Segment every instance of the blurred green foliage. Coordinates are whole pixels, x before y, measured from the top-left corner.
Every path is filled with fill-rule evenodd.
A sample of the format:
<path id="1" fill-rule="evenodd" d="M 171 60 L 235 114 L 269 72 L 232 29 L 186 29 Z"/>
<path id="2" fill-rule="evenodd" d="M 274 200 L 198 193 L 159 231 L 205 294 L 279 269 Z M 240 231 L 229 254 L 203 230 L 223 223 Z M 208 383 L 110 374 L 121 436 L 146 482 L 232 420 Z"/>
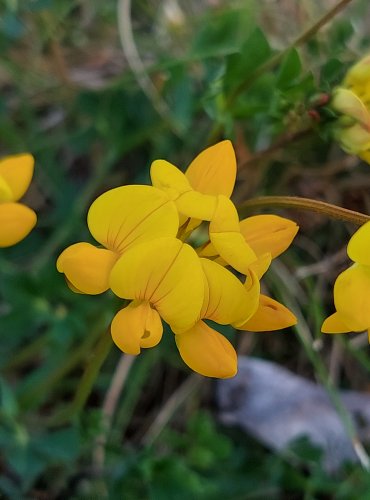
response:
<path id="1" fill-rule="evenodd" d="M 237 432 L 222 429 L 214 417 L 213 386 L 206 381 L 174 410 L 150 447 L 144 444 L 147 431 L 173 395 L 177 395 L 186 375 L 170 334 L 158 349 L 144 353 L 134 362 L 108 431 L 103 472 L 95 470 L 94 459 L 98 438 L 104 430 L 102 404 L 120 356 L 116 348 L 100 343 L 120 302 L 110 294 L 95 297 L 72 294 L 55 268 L 56 256 L 71 242 L 90 240 L 85 221 L 87 209 L 94 198 L 107 189 L 125 183 L 148 183 L 148 167 L 153 159 L 164 157 L 183 168 L 210 141 L 224 136 L 233 139 L 240 164 L 240 179 L 236 197 L 238 201 L 257 194 L 289 194 L 318 197 L 359 210 L 368 210 L 368 167 L 346 162 L 336 146 L 329 143 L 330 113 L 318 105 L 318 97 L 339 83 L 347 67 L 370 46 L 365 24 L 370 15 L 367 0 L 359 0 L 304 43 L 292 47 L 292 42 L 327 8 L 320 2 L 276 2 L 245 0 L 226 2 L 134 2 L 131 21 L 136 44 L 159 102 L 166 102 L 165 115 L 159 113 L 152 96 L 143 94 L 139 76 L 131 71 L 118 37 L 116 2 L 87 2 L 83 0 L 7 0 L 0 4 L 0 142 L 2 155 L 28 150 L 36 157 L 36 174 L 26 202 L 39 213 L 39 225 L 24 242 L 0 253 L 0 496 L 12 499 L 110 498 L 187 499 L 331 498 L 364 500 L 370 497 L 370 476 L 355 464 L 331 477 L 322 470 L 319 453 L 302 442 L 297 444 L 295 460 L 274 454 Z M 349 228 L 342 224 L 289 213 L 303 228 L 296 247 L 282 258 L 279 270 L 264 285 L 278 298 L 286 272 L 291 276 L 286 286 L 295 291 L 296 306 L 305 317 L 315 339 L 323 318 L 331 309 L 331 284 L 346 258 L 333 261 L 324 278 L 308 268 L 344 247 Z M 292 333 L 274 336 L 251 335 L 243 351 L 274 359 L 306 375 L 313 375 L 308 359 Z M 370 361 L 360 348 L 344 340 L 339 363 L 340 383 L 364 390 Z M 104 366 L 85 395 L 81 388 L 99 355 Z M 324 360 L 331 360 L 333 339 L 321 339 Z"/>

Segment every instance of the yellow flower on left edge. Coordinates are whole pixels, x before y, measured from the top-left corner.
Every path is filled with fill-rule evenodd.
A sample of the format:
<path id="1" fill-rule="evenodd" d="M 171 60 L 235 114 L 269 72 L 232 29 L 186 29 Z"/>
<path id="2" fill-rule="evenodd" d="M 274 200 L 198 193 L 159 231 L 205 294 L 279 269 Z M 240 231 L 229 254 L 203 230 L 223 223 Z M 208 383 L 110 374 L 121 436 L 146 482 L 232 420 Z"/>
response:
<path id="1" fill-rule="evenodd" d="M 34 166 L 34 158 L 29 154 L 20 154 L 6 157 L 0 161 L 0 247 L 8 247 L 14 245 L 22 240 L 28 235 L 35 225 L 37 220 L 37 216 L 33 210 L 18 201 L 26 192 L 30 184 L 33 174 Z"/>
<path id="2" fill-rule="evenodd" d="M 349 242 L 347 249 L 348 256 L 355 263 L 339 275 L 334 286 L 334 301 L 336 312 L 327 318 L 322 325 L 322 333 L 339 333 L 368 331 L 369 341 L 370 343 L 370 222 L 367 222 L 353 235 Z"/>

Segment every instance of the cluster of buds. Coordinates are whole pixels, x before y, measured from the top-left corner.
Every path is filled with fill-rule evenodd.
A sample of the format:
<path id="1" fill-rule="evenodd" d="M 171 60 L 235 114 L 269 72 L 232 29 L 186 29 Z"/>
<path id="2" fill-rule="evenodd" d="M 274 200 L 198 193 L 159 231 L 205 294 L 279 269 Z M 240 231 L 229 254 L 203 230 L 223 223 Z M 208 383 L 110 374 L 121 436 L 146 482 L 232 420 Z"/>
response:
<path id="1" fill-rule="evenodd" d="M 287 308 L 275 300 L 260 293 L 260 280 L 274 258 L 281 254 L 291 243 L 298 230 L 295 222 L 273 215 L 258 215 L 239 221 L 237 210 L 230 199 L 236 179 L 236 161 L 234 151 L 230 141 L 222 141 L 199 154 L 184 173 L 166 160 L 155 160 L 151 166 L 152 186 L 142 185 L 121 186 L 104 193 L 93 202 L 89 210 L 87 221 L 90 232 L 101 247 L 85 242 L 76 243 L 64 250 L 57 260 L 57 269 L 63 273 L 70 288 L 77 293 L 99 294 L 109 290 L 129 303 L 116 314 L 111 325 L 111 332 L 114 342 L 123 352 L 136 355 L 144 348 L 154 347 L 160 342 L 163 332 L 162 320 L 168 324 L 174 334 L 177 347 L 183 360 L 191 369 L 205 376 L 224 378 L 234 376 L 237 370 L 237 357 L 234 348 L 227 339 L 208 324 L 207 320 L 222 325 L 230 325 L 240 330 L 255 331 L 276 330 L 296 324 L 296 318 Z M 207 240 L 195 248 L 188 243 L 197 229 L 204 221 L 208 224 Z"/>

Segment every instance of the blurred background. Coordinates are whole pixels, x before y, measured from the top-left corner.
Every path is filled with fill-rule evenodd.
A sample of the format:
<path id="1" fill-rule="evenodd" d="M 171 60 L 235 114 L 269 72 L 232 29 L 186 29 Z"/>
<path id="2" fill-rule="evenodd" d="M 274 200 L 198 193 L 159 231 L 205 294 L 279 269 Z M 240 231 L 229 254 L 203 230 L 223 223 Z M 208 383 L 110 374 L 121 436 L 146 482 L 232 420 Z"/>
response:
<path id="1" fill-rule="evenodd" d="M 120 302 L 109 293 L 97 297 L 72 294 L 55 267 L 55 259 L 66 246 L 77 241 L 92 241 L 85 222 L 90 203 L 105 190 L 127 183 L 149 183 L 149 167 L 152 160 L 163 157 L 184 170 L 199 151 L 223 138 L 232 139 L 240 166 L 234 200 L 237 204 L 259 195 L 291 195 L 315 198 L 369 214 L 370 205 L 370 166 L 342 152 L 330 136 L 332 117 L 321 101 L 341 80 L 347 68 L 369 51 L 370 6 L 367 0 L 342 1 L 296 0 L 152 0 L 91 2 L 84 0 L 1 0 L 0 5 L 0 154 L 33 153 L 36 161 L 34 180 L 23 201 L 38 213 L 38 226 L 23 242 L 0 253 L 0 498 L 33 500 L 101 498 L 126 499 L 369 499 L 370 480 L 361 451 L 354 454 L 350 438 L 370 442 L 369 368 L 366 334 L 326 336 L 319 333 L 323 319 L 333 312 L 332 287 L 337 275 L 347 266 L 346 243 L 356 226 L 306 212 L 268 208 L 272 212 L 295 220 L 301 228 L 293 246 L 274 265 L 263 280 L 264 291 L 291 308 L 300 320 L 296 328 L 276 333 L 237 333 L 223 329 L 237 347 L 243 368 L 232 382 L 217 382 L 191 374 L 178 355 L 172 335 L 166 334 L 160 346 L 133 359 L 123 358 L 117 348 L 102 341 Z M 281 450 L 288 433 L 296 424 L 299 429 L 289 450 Z M 344 389 L 346 406 L 337 401 L 338 415 L 326 398 L 325 386 L 333 402 Z M 318 27 L 314 24 L 337 4 L 343 5 Z M 284 400 L 284 387 L 296 381 L 291 397 Z M 297 407 L 297 395 L 307 389 L 304 405 Z M 263 405 L 252 414 L 247 398 Z M 265 359 L 273 364 L 248 364 L 248 360 Z M 258 427 L 265 415 L 272 419 L 264 428 Z M 268 384 L 282 373 L 281 386 Z M 243 216 L 267 211 L 243 210 Z"/>

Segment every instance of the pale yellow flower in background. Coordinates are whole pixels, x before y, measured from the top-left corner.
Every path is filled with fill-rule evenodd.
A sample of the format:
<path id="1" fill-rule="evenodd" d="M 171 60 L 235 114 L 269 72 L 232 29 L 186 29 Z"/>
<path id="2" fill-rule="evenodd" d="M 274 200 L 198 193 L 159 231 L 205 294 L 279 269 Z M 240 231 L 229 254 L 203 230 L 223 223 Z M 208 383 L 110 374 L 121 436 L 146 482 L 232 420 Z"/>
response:
<path id="1" fill-rule="evenodd" d="M 26 154 L 13 155 L 0 160 L 0 247 L 8 247 L 14 245 L 22 240 L 28 235 L 35 225 L 37 220 L 37 216 L 33 210 L 17 201 L 22 197 L 28 189 L 32 179 L 34 168 L 34 160 L 31 154 Z"/>

